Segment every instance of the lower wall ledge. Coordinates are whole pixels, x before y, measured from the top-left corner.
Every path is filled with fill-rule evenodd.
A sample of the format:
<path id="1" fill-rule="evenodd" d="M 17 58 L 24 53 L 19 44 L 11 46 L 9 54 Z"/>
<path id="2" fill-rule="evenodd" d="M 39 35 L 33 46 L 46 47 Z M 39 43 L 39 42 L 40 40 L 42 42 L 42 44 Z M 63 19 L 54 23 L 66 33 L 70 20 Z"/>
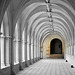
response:
<path id="1" fill-rule="evenodd" d="M 32 65 L 29 63 L 32 63 L 33 65 L 34 61 L 37 62 L 40 60 L 40 57 L 38 57 L 33 60 L 32 58 L 31 61 L 29 60 L 26 62 L 27 61 L 23 62 L 22 63 L 23 69 L 24 69 L 30 65 Z M 11 70 L 10 66 L 5 68 L 4 68 L 0 70 L 0 75 L 11 75 Z M 15 73 L 18 73 L 20 71 L 19 67 L 19 63 L 15 65 L 14 64 L 14 69 Z"/>
<path id="2" fill-rule="evenodd" d="M 75 56 L 66 54 L 66 59 L 68 62 L 69 64 L 70 62 L 71 68 L 74 68 L 75 66 Z"/>

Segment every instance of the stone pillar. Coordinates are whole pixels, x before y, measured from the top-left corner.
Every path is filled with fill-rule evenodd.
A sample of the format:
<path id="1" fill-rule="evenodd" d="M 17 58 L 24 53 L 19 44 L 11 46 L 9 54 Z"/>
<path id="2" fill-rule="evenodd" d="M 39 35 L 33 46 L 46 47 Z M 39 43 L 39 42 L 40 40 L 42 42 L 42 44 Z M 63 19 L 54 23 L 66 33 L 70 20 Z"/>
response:
<path id="1" fill-rule="evenodd" d="M 70 52 L 69 52 L 71 56 L 71 45 L 69 45 Z"/>
<path id="2" fill-rule="evenodd" d="M 27 58 L 27 41 L 25 41 L 25 66 L 28 67 Z"/>
<path id="3" fill-rule="evenodd" d="M 35 63 L 34 54 L 34 43 L 33 46 L 33 63 Z"/>
<path id="4" fill-rule="evenodd" d="M 13 42 L 14 36 L 13 37 L 14 31 L 14 30 L 13 26 L 14 27 L 13 21 L 13 17 L 12 12 L 13 14 L 12 7 L 11 5 L 8 9 L 8 13 L 6 14 L 8 14 L 8 18 L 9 30 L 9 36 L 11 36 L 11 38 L 9 40 L 9 44 L 10 56 L 9 54 L 10 58 L 10 63 L 11 71 L 11 75 L 16 75 L 14 68 L 14 53 L 13 44 L 14 46 Z"/>
<path id="5" fill-rule="evenodd" d="M 27 26 L 26 27 L 25 28 L 25 66 L 28 67 L 29 65 L 28 66 L 27 55 Z M 27 21 L 26 24 L 26 26 L 27 24 L 28 25 Z"/>
<path id="6" fill-rule="evenodd" d="M 31 55 L 31 30 L 29 33 L 29 54 L 30 64 L 32 64 Z"/>
<path id="7" fill-rule="evenodd" d="M 37 43 L 37 38 L 36 41 L 36 58 L 38 62 L 38 58 L 37 55 L 38 55 L 37 52 L 38 54 Z"/>
<path id="8" fill-rule="evenodd" d="M 31 43 L 29 43 L 29 52 L 30 64 L 32 64 L 31 55 Z"/>
<path id="9" fill-rule="evenodd" d="M 36 51 L 36 62 L 37 60 L 37 45 L 35 45 Z"/>
<path id="10" fill-rule="evenodd" d="M 9 64 L 9 40 L 10 36 L 5 36 L 4 41 L 4 60 L 5 66 L 8 66 Z"/>
<path id="11" fill-rule="evenodd" d="M 72 54 L 74 57 L 74 27 L 73 29 L 73 37 L 72 48 L 73 52 L 72 50 Z"/>
<path id="12" fill-rule="evenodd" d="M 18 47 L 19 51 L 19 70 L 23 70 L 22 61 L 22 43 L 21 39 L 18 39 L 18 45 L 19 49 Z"/>
<path id="13" fill-rule="evenodd" d="M 19 19 L 18 23 L 17 21 L 18 26 L 17 24 L 18 30 L 18 43 L 19 55 L 19 70 L 23 70 L 22 59 L 22 32 L 21 27 L 22 29 L 21 24 L 21 19 Z"/>
<path id="14" fill-rule="evenodd" d="M 4 63 L 6 67 L 6 36 L 4 39 Z"/>
<path id="15" fill-rule="evenodd" d="M 13 35 L 10 36 L 13 37 L 9 40 L 10 42 L 11 47 L 10 45 L 11 50 L 11 54 L 8 56 L 11 56 L 11 64 L 10 62 L 11 70 L 11 75 L 16 75 L 14 68 L 14 51 L 13 47 L 14 43 L 13 45 L 13 39 L 14 39 Z"/>
<path id="16" fill-rule="evenodd" d="M 22 59 L 22 42 L 20 38 L 18 41 L 19 46 L 18 44 L 19 49 L 18 47 L 19 51 L 19 70 L 23 70 Z"/>
<path id="17" fill-rule="evenodd" d="M 0 71 L 1 69 L 1 38 L 0 39 Z M 1 37 L 1 33 L 0 36 Z"/>

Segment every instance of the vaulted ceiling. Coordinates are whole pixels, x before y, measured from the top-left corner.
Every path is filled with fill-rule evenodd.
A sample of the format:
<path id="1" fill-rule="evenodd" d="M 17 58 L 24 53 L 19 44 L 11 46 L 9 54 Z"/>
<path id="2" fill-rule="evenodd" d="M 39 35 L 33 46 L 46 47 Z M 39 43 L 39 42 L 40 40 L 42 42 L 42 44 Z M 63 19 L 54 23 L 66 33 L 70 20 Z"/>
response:
<path id="1" fill-rule="evenodd" d="M 52 34 L 56 34 L 62 37 L 63 37 L 64 40 L 69 41 L 68 43 L 70 44 L 74 42 L 73 41 L 75 36 L 75 19 L 74 21 L 75 17 L 75 1 L 73 0 L 51 0 L 49 1 L 51 2 L 47 3 L 47 0 L 11 0 L 12 1 L 10 3 L 10 5 L 12 8 L 11 7 L 13 18 L 14 26 L 14 28 L 18 20 L 21 20 L 22 28 L 23 31 L 25 27 L 27 30 L 28 35 L 29 35 L 31 31 L 31 35 L 34 35 L 36 39 L 36 37 L 42 38 L 43 36 L 43 38 L 52 33 Z M 53 27 L 51 27 L 51 22 L 48 20 L 50 20 L 49 15 L 50 12 L 52 17 L 50 18 L 54 21 L 52 22 Z M 48 10 L 48 4 L 50 4 L 51 4 L 49 9 L 51 9 L 51 12 L 46 11 Z M 4 0 L 1 0 L 2 4 Z M 2 5 L 0 2 L 0 6 Z M 3 8 L 4 9 L 0 9 L 1 10 L 5 9 Z M 9 4 L 9 2 L 7 3 Z"/>

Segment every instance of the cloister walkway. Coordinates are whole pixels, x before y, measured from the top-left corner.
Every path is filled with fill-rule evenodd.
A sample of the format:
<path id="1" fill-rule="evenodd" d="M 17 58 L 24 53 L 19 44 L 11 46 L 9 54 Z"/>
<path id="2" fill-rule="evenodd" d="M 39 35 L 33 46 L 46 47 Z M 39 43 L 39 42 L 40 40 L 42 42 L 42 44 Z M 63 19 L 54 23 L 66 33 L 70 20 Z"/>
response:
<path id="1" fill-rule="evenodd" d="M 71 68 L 71 66 L 67 61 L 66 63 L 64 59 L 43 59 L 37 62 L 32 65 L 31 65 L 23 70 L 22 72 L 21 70 L 18 74 L 17 72 L 17 75 L 75 75 L 75 68 Z"/>

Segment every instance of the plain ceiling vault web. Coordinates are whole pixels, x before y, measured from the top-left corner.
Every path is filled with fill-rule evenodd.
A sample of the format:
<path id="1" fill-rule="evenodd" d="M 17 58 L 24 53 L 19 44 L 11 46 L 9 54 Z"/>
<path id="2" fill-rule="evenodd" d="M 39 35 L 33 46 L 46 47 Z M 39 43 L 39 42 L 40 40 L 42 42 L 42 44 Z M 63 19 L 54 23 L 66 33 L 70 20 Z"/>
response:
<path id="1" fill-rule="evenodd" d="M 71 35 L 74 35 L 74 26 L 75 20 L 74 22 L 75 15 L 74 10 L 70 3 L 66 0 L 31 0 L 22 7 L 20 12 L 22 11 L 22 14 L 21 15 L 23 19 L 22 22 L 22 29 L 23 31 L 26 26 L 27 30 L 28 37 L 29 35 L 30 31 L 32 36 L 31 36 L 32 38 L 34 34 L 34 38 L 35 40 L 37 36 L 40 40 L 42 36 L 44 38 L 47 34 L 51 33 L 49 34 L 56 34 L 58 35 L 59 33 L 59 36 L 64 37 L 62 38 L 68 42 L 68 44 L 72 44 L 74 38 L 75 37 Z M 14 20 L 16 21 L 15 18 Z"/>

